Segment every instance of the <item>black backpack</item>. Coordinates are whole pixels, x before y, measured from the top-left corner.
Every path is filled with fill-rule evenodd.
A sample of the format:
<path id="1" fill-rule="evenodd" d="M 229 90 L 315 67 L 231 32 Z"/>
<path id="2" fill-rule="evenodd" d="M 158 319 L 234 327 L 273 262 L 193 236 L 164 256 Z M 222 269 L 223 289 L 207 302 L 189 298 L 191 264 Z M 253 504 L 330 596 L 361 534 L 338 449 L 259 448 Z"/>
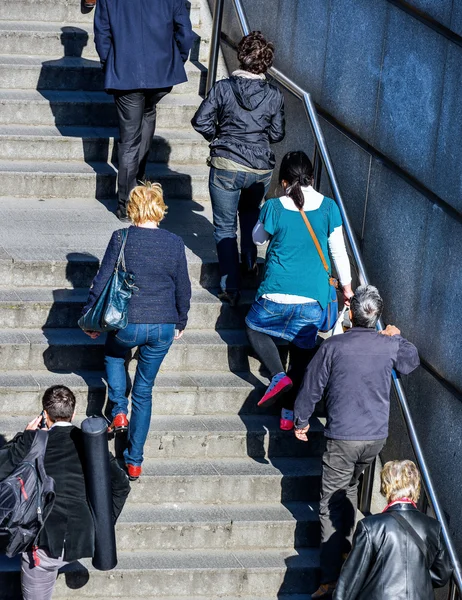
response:
<path id="1" fill-rule="evenodd" d="M 22 552 L 30 550 L 37 545 L 39 535 L 53 507 L 55 499 L 55 481 L 45 473 L 44 458 L 48 440 L 48 431 L 37 429 L 32 445 L 28 454 L 8 477 L 0 481 L 0 550 L 10 558 Z"/>

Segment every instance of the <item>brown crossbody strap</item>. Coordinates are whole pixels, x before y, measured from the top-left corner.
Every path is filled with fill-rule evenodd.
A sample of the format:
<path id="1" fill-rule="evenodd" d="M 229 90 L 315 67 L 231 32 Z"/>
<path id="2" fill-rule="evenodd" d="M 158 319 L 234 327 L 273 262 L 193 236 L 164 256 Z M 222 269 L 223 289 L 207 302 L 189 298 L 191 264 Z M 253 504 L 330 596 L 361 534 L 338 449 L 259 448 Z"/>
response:
<path id="1" fill-rule="evenodd" d="M 329 269 L 328 265 L 326 261 L 320 245 L 315 233 L 305 213 L 303 210 L 299 209 L 299 211 L 313 240 L 324 267 L 327 273 L 329 274 Z"/>

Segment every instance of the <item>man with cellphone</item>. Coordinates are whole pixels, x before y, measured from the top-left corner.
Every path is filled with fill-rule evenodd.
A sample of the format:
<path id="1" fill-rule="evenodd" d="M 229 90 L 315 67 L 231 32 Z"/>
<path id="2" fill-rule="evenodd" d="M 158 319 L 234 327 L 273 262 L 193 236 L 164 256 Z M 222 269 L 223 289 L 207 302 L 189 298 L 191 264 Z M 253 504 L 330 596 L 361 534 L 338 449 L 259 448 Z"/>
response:
<path id="1" fill-rule="evenodd" d="M 3 448 L 0 457 L 0 480 L 10 475 L 28 453 L 32 445 L 36 429 L 43 427 L 50 431 L 44 461 L 46 473 L 54 479 L 56 496 L 53 508 L 39 537 L 38 550 L 23 553 L 21 564 L 21 578 L 23 600 L 51 600 L 58 571 L 62 566 L 85 557 L 92 557 L 94 552 L 94 523 L 87 499 L 83 463 L 83 440 L 81 430 L 72 424 L 75 413 L 76 400 L 72 391 L 65 386 L 55 385 L 45 391 L 42 401 L 43 412 L 28 424 L 25 431 L 17 434 L 14 439 Z M 112 455 L 110 455 L 111 475 L 113 499 L 113 517 L 115 521 L 120 513 L 130 490 L 128 479 Z"/>

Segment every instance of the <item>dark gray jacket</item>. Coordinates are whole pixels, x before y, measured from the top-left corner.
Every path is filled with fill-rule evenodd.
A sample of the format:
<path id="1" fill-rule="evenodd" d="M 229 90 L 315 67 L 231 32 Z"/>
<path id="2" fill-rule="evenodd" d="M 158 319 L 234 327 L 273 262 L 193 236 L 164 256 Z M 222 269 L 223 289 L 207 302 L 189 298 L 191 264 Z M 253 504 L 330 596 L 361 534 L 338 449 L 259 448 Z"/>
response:
<path id="1" fill-rule="evenodd" d="M 443 587 L 451 577 L 452 567 L 442 537 L 441 525 L 437 521 L 421 513 L 411 505 L 402 503 L 391 506 L 385 513 L 368 517 L 358 523 L 354 538 L 352 550 L 345 563 L 332 600 L 435 600 L 434 588 Z M 413 538 L 392 516 L 392 513 L 398 513 L 407 521 L 425 544 L 425 556 Z"/>
<path id="2" fill-rule="evenodd" d="M 317 403 L 326 392 L 327 423 L 324 432 L 327 438 L 345 440 L 373 440 L 384 439 L 388 436 L 389 404 L 392 368 L 403 374 L 408 374 L 419 366 L 418 351 L 414 345 L 399 335 L 391 337 L 379 334 L 375 329 L 355 327 L 341 335 L 333 336 L 324 342 L 307 368 L 295 405 L 295 424 L 298 429 L 307 425 Z"/>
<path id="3" fill-rule="evenodd" d="M 251 168 L 266 170 L 274 169 L 275 163 L 275 156 L 269 144 L 281 141 L 285 134 L 284 99 L 282 92 L 265 80 L 248 79 L 244 77 L 233 76 L 216 83 L 205 100 L 201 104 L 192 120 L 192 125 L 206 140 L 210 141 L 211 157 L 220 157 L 227 158 Z"/>

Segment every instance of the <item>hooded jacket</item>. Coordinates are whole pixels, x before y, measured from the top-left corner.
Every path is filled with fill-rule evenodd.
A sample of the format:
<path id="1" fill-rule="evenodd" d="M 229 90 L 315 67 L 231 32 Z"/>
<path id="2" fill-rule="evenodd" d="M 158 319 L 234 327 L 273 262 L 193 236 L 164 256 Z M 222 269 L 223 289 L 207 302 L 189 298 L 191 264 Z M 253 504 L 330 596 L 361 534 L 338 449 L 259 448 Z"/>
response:
<path id="1" fill-rule="evenodd" d="M 201 104 L 192 120 L 192 125 L 210 144 L 210 156 L 226 158 L 251 168 L 265 170 L 273 169 L 275 165 L 275 157 L 269 144 L 281 141 L 285 134 L 284 97 L 280 90 L 263 79 L 251 79 L 239 76 L 232 76 L 216 83 L 205 100 Z"/>
<path id="2" fill-rule="evenodd" d="M 443 587 L 448 581 L 451 575 L 452 569 L 442 537 L 442 531 L 439 522 L 423 514 L 409 504 L 400 503 L 390 507 L 384 513 L 368 517 L 358 523 L 353 542 L 353 547 L 343 568 L 332 600 L 435 600 L 433 588 Z M 425 544 L 425 556 L 409 532 L 404 529 L 392 516 L 392 512 L 398 512 L 409 524 Z"/>

